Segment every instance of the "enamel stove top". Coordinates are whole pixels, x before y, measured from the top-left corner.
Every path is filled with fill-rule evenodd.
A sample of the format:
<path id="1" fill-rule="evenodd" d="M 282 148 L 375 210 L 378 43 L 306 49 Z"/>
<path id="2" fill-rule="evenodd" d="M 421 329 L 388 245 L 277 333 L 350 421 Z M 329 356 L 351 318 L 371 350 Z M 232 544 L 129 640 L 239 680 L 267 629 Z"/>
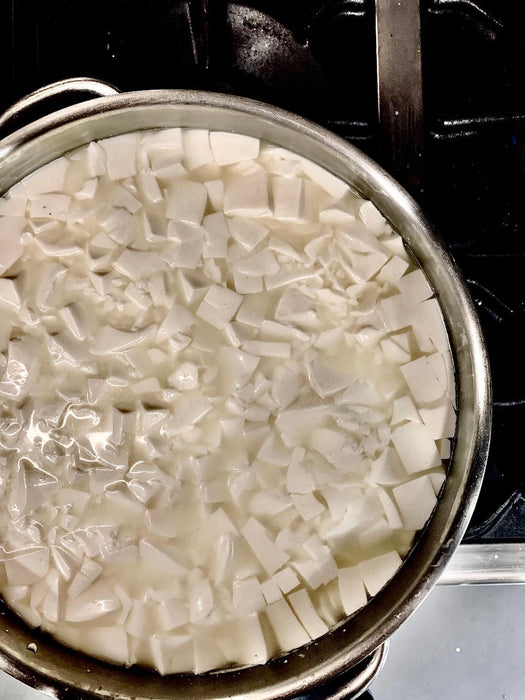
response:
<path id="1" fill-rule="evenodd" d="M 0 112 L 24 94 L 56 80 L 85 75 L 108 81 L 122 90 L 157 88 L 200 88 L 243 95 L 283 107 L 323 125 L 359 147 L 392 173 L 417 199 L 453 253 L 478 308 L 489 351 L 493 379 L 494 411 L 492 442 L 481 495 L 465 538 L 441 582 L 525 582 L 525 475 L 520 438 L 525 424 L 525 372 L 520 331 L 525 327 L 525 66 L 525 5 L 517 0 L 363 0 L 247 0 L 243 3 L 224 0 L 93 0 L 84 3 L 77 0 L 8 0 L 0 3 L 0 59 L 2 66 Z"/>
<path id="2" fill-rule="evenodd" d="M 0 4 L 0 60 L 3 67 L 0 110 L 35 88 L 62 78 L 87 75 L 108 81 L 123 90 L 168 87 L 213 89 L 260 99 L 291 110 L 324 125 L 367 152 L 395 176 L 417 198 L 452 251 L 477 304 L 489 350 L 494 386 L 494 419 L 492 443 L 484 485 L 465 542 L 525 541 L 525 480 L 519 436 L 525 421 L 525 376 L 519 332 L 525 320 L 525 209 L 524 205 L 525 180 L 525 35 L 521 30 L 525 9 L 518 1 L 502 4 L 495 0 L 422 0 L 420 25 L 417 1 L 365 0 L 252 0 L 244 4 L 222 0 L 154 0 L 149 2 L 52 0 L 43 4 L 37 0 L 11 0 Z"/>

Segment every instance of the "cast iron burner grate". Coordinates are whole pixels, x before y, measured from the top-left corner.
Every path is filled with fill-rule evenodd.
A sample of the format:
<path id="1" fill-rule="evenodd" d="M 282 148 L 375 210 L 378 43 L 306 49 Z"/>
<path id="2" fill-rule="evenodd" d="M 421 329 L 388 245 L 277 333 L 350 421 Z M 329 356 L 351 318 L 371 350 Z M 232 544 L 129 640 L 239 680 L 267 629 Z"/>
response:
<path id="1" fill-rule="evenodd" d="M 522 30 L 525 8 L 519 0 L 421 0 L 421 42 L 417 19 L 418 0 L 377 0 L 377 27 L 383 48 L 376 80 L 376 8 L 373 0 L 248 0 L 244 3 L 212 0 L 92 0 L 88 3 L 77 0 L 7 0 L 0 4 L 0 58 L 2 66 L 0 109 L 39 86 L 67 77 L 87 75 L 109 81 L 123 90 L 151 88 L 202 88 L 245 95 L 286 108 L 324 125 L 358 146 L 392 172 L 418 199 L 448 244 L 465 276 L 478 309 L 488 345 L 494 384 L 493 436 L 486 477 L 466 541 L 525 540 L 525 480 L 519 437 L 525 423 L 525 378 L 518 332 L 525 326 L 525 206 L 525 34 Z M 403 76 L 403 51 L 417 53 L 421 47 L 422 75 L 393 86 L 388 69 L 393 67 L 396 77 Z M 406 115 L 393 107 L 402 99 Z"/>

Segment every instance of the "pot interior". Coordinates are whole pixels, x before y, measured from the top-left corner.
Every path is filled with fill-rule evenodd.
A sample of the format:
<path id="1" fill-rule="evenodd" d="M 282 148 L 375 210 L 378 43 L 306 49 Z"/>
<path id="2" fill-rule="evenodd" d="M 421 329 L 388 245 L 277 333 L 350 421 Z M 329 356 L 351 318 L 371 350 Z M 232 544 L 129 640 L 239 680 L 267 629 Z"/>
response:
<path id="1" fill-rule="evenodd" d="M 458 420 L 455 444 L 444 488 L 433 515 L 397 574 L 362 610 L 310 645 L 286 654 L 262 666 L 208 673 L 199 676 L 181 675 L 162 677 L 148 669 L 115 667 L 64 647 L 48 636 L 29 630 L 21 620 L 6 608 L 1 611 L 3 623 L 0 633 L 0 667 L 28 683 L 59 697 L 70 697 L 68 687 L 80 690 L 84 696 L 167 699 L 181 696 L 188 700 L 200 698 L 281 698 L 299 696 L 316 684 L 331 678 L 366 657 L 410 614 L 432 588 L 467 526 L 482 480 L 490 434 L 490 389 L 488 365 L 480 330 L 470 297 L 453 261 L 429 227 L 416 203 L 368 157 L 331 133 L 296 116 L 256 102 L 210 93 L 175 91 L 147 91 L 97 99 L 57 112 L 24 128 L 0 142 L 0 193 L 40 166 L 91 141 L 136 130 L 172 127 L 205 128 L 241 132 L 295 151 L 337 175 L 378 207 L 409 246 L 433 287 L 441 305 L 455 359 L 458 400 Z M 35 654 L 26 647 L 34 641 L 38 647 Z"/>

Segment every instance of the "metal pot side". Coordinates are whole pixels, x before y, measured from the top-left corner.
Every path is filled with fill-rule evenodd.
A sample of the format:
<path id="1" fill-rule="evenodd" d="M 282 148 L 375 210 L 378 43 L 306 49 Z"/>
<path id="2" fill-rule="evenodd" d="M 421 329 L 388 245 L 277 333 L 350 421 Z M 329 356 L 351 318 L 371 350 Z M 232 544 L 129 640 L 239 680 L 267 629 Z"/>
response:
<path id="1" fill-rule="evenodd" d="M 154 90 L 129 93 L 95 99 L 59 111 L 33 123 L 0 141 L 0 194 L 39 166 L 92 140 L 137 130 L 178 126 L 233 131 L 248 134 L 300 153 L 349 183 L 361 195 L 373 201 L 407 243 L 432 284 L 442 308 L 456 364 L 458 420 L 455 444 L 445 485 L 433 515 L 397 574 L 364 608 L 318 640 L 257 667 L 221 671 L 198 675 L 177 675 L 162 677 L 150 670 L 134 667 L 127 669 L 106 664 L 60 645 L 47 635 L 31 630 L 7 608 L 1 609 L 0 648 L 0 668 L 32 686 L 59 698 L 83 697 L 166 700 L 180 697 L 186 700 L 218 699 L 269 700 L 301 696 L 361 661 L 389 637 L 431 590 L 461 539 L 473 511 L 481 485 L 489 447 L 491 419 L 491 392 L 488 360 L 477 316 L 462 277 L 442 242 L 436 237 L 415 201 L 371 159 L 332 133 L 306 120 L 271 106 L 238 97 L 195 91 Z M 32 653 L 26 646 L 34 641 L 39 651 Z"/>

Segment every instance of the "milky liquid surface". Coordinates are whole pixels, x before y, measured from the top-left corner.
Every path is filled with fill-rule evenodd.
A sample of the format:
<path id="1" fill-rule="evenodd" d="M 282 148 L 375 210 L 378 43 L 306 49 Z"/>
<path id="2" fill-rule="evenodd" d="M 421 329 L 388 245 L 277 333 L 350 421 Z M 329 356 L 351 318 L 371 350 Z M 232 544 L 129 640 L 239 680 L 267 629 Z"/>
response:
<path id="1" fill-rule="evenodd" d="M 435 505 L 455 424 L 453 368 L 444 324 L 433 292 L 398 236 L 375 208 L 331 175 L 294 154 L 247 137 L 172 128 L 106 139 L 51 163 L 18 185 L 0 202 L 0 549 L 2 597 L 32 626 L 40 626 L 73 647 L 117 663 L 147 663 L 163 673 L 209 670 L 227 665 L 263 663 L 277 652 L 306 644 L 364 605 L 394 574 Z"/>

